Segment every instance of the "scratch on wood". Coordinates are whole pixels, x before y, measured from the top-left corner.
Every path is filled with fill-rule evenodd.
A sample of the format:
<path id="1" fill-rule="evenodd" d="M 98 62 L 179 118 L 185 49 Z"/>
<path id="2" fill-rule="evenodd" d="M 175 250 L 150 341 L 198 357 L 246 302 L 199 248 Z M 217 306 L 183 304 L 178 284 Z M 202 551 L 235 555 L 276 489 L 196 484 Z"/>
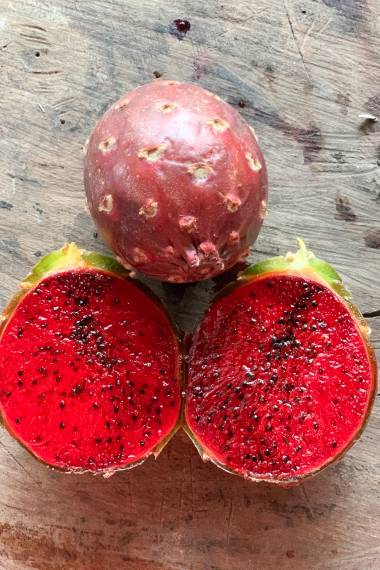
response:
<path id="1" fill-rule="evenodd" d="M 321 28 L 318 30 L 314 36 L 314 39 L 316 39 L 326 30 L 333 18 L 333 16 L 330 16 L 325 24 L 323 24 Z"/>
<path id="2" fill-rule="evenodd" d="M 310 519 L 314 519 L 315 518 L 315 514 L 312 506 L 306 491 L 306 489 L 304 485 L 303 484 L 300 488 L 301 493 L 303 496 L 305 500 L 307 512 L 309 513 L 309 517 Z"/>
<path id="3" fill-rule="evenodd" d="M 226 539 L 227 545 L 228 547 L 230 542 L 231 528 L 231 524 L 233 513 L 233 503 L 232 498 L 230 502 L 228 517 L 227 520 L 227 524 Z"/>
<path id="4" fill-rule="evenodd" d="M 38 25 L 34 24 L 24 24 L 23 26 L 27 28 L 38 30 L 43 32 L 47 32 L 48 31 L 44 28 Z"/>
<path id="5" fill-rule="evenodd" d="M 37 75 L 53 75 L 62 73 L 62 70 L 51 70 L 47 71 L 37 70 L 32 70 L 31 73 Z"/>
<path id="6" fill-rule="evenodd" d="M 313 21 L 308 28 L 304 36 L 301 44 L 299 50 L 302 55 L 304 54 L 304 49 L 308 40 L 310 39 L 311 33 L 313 29 L 315 22 L 316 21 Z"/>
<path id="7" fill-rule="evenodd" d="M 16 457 L 10 452 L 2 442 L 0 442 L 0 447 L 4 449 L 4 450 L 13 460 L 28 476 L 37 486 L 41 486 L 41 483 L 31 475 L 31 473 L 26 469 L 22 463 L 18 461 Z"/>
<path id="8" fill-rule="evenodd" d="M 305 74 L 310 84 L 312 83 L 311 78 L 307 69 L 303 55 L 295 35 L 293 24 L 290 15 L 287 4 L 287 0 L 283 0 L 283 4 L 285 9 L 286 15 L 288 21 L 292 36 L 298 52 L 301 59 Z"/>
<path id="9" fill-rule="evenodd" d="M 164 500 L 164 495 L 162 495 L 160 506 L 159 519 L 159 542 L 162 542 L 163 540 L 163 514 Z"/>
<path id="10" fill-rule="evenodd" d="M 190 481 L 191 501 L 191 512 L 193 515 L 194 511 L 194 497 L 193 478 L 193 472 L 192 461 L 192 457 L 190 454 L 189 458 L 190 474 Z"/>

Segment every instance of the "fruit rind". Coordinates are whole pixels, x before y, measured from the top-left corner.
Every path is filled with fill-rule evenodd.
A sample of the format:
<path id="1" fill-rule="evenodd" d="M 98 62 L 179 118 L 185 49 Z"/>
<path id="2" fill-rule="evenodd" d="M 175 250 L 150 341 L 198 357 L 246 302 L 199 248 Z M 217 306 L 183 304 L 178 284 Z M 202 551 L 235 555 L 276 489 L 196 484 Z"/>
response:
<path id="1" fill-rule="evenodd" d="M 351 294 L 345 287 L 340 276 L 330 264 L 316 257 L 311 251 L 307 249 L 302 239 L 298 238 L 299 248 L 295 254 L 289 253 L 285 256 L 278 256 L 254 264 L 239 274 L 237 281 L 226 286 L 215 296 L 214 302 L 253 280 L 260 279 L 277 274 L 285 274 L 305 277 L 321 283 L 331 290 L 347 305 L 357 324 L 358 330 L 363 339 L 370 365 L 372 390 L 369 395 L 367 410 L 360 427 L 350 442 L 336 455 L 311 472 L 286 478 L 276 478 L 260 477 L 237 471 L 230 468 L 216 459 L 210 451 L 199 441 L 186 420 L 186 404 L 184 411 L 184 430 L 192 441 L 201 457 L 205 461 L 210 461 L 223 470 L 231 474 L 241 476 L 255 483 L 264 483 L 284 487 L 290 487 L 298 485 L 306 480 L 313 478 L 319 473 L 342 458 L 361 436 L 368 422 L 371 411 L 377 391 L 377 363 L 374 350 L 369 341 L 370 329 L 359 309 L 353 304 Z"/>
<path id="2" fill-rule="evenodd" d="M 49 275 L 73 269 L 82 269 L 91 268 L 112 274 L 120 278 L 127 278 L 131 273 L 113 258 L 105 254 L 87 251 L 79 248 L 76 243 L 65 244 L 59 249 L 51 252 L 42 257 L 20 284 L 20 289 L 11 299 L 3 311 L 0 321 L 0 339 L 9 321 L 18 305 L 27 294 L 40 282 Z M 178 419 L 172 430 L 143 458 L 135 462 L 119 467 L 114 467 L 93 471 L 80 468 L 63 468 L 52 465 L 41 460 L 16 434 L 9 425 L 0 408 L 0 424 L 38 461 L 52 470 L 67 473 L 83 474 L 88 473 L 107 478 L 117 472 L 131 469 L 141 464 L 152 454 L 156 459 L 179 428 L 183 404 L 183 400 L 181 396 L 181 407 Z M 134 285 L 145 292 L 161 309 L 169 321 L 178 349 L 178 359 L 176 377 L 182 388 L 181 361 L 181 345 L 178 333 L 167 311 L 149 288 L 133 279 Z"/>

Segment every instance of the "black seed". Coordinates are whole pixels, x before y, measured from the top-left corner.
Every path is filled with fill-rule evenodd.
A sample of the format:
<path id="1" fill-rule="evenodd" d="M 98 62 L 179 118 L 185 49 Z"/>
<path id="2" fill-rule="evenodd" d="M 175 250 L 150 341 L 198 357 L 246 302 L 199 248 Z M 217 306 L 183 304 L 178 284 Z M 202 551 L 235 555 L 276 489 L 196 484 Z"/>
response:
<path id="1" fill-rule="evenodd" d="M 297 452 L 301 451 L 302 447 L 301 449 L 301 445 L 300 447 L 299 445 L 295 447 L 295 452 Z"/>
<path id="2" fill-rule="evenodd" d="M 134 413 L 133 412 L 132 416 L 131 416 L 133 421 L 136 421 L 138 419 L 138 415 Z"/>
<path id="3" fill-rule="evenodd" d="M 65 424 L 62 420 L 59 425 L 60 430 L 61 429 L 64 429 L 65 428 Z"/>
<path id="4" fill-rule="evenodd" d="M 266 448 L 264 452 L 266 456 L 270 456 L 271 452 L 270 449 Z"/>
<path id="5" fill-rule="evenodd" d="M 20 424 L 21 420 L 18 418 L 15 419 L 16 424 Z"/>
<path id="6" fill-rule="evenodd" d="M 18 338 L 22 337 L 23 335 L 24 330 L 21 326 L 18 330 L 17 335 Z"/>
<path id="7" fill-rule="evenodd" d="M 331 447 L 334 448 L 338 447 L 337 446 L 337 442 L 335 441 L 334 441 L 331 443 Z"/>
<path id="8" fill-rule="evenodd" d="M 76 384 L 72 389 L 72 395 L 75 396 L 81 394 L 83 391 L 83 386 L 80 384 Z"/>
<path id="9" fill-rule="evenodd" d="M 145 441 L 143 440 L 140 441 L 140 445 L 142 448 L 145 444 Z"/>
<path id="10" fill-rule="evenodd" d="M 92 407 L 94 410 L 99 408 L 99 404 L 97 402 L 93 402 Z"/>
<path id="11" fill-rule="evenodd" d="M 65 401 L 63 400 L 61 400 L 59 406 L 59 407 L 63 409 L 65 406 Z"/>
<path id="12" fill-rule="evenodd" d="M 83 327 L 87 325 L 91 322 L 92 322 L 94 317 L 91 315 L 85 315 L 83 318 L 77 321 L 76 320 L 75 326 L 79 327 Z"/>
<path id="13" fill-rule="evenodd" d="M 285 383 L 284 386 L 284 390 L 288 392 L 292 391 L 295 387 L 296 386 L 292 383 Z"/>
<path id="14" fill-rule="evenodd" d="M 112 437 L 108 437 L 106 441 L 106 442 L 110 444 L 111 442 L 112 444 Z"/>
<path id="15" fill-rule="evenodd" d="M 113 300 L 114 305 L 115 304 L 119 304 L 120 303 L 120 299 L 117 297 L 116 296 Z"/>
<path id="16" fill-rule="evenodd" d="M 279 406 L 275 404 L 273 407 L 273 411 L 275 411 L 275 412 L 279 410 Z"/>
<path id="17" fill-rule="evenodd" d="M 258 458 L 256 455 L 251 455 L 251 459 L 253 462 L 257 462 Z"/>
<path id="18" fill-rule="evenodd" d="M 55 380 L 56 382 L 60 382 L 61 380 L 61 376 L 59 375 L 57 376 L 56 376 Z"/>
<path id="19" fill-rule="evenodd" d="M 247 453 L 247 454 L 244 455 L 244 459 L 246 460 L 250 460 L 251 459 L 251 455 Z"/>
<path id="20" fill-rule="evenodd" d="M 99 437 L 95 439 L 95 443 L 99 444 L 102 443 L 102 439 L 103 438 Z"/>
<path id="21" fill-rule="evenodd" d="M 318 306 L 318 302 L 316 300 L 312 300 L 311 303 L 312 306 L 316 307 Z"/>
<path id="22" fill-rule="evenodd" d="M 145 394 L 145 388 L 143 387 L 142 388 L 141 387 L 139 391 L 141 394 Z"/>
<path id="23" fill-rule="evenodd" d="M 38 380 L 37 379 L 33 379 L 31 383 L 33 385 L 34 385 L 38 384 Z"/>
<path id="24" fill-rule="evenodd" d="M 118 406 L 114 406 L 114 412 L 117 413 L 119 412 L 119 407 Z"/>
<path id="25" fill-rule="evenodd" d="M 43 375 L 46 375 L 46 368 L 42 367 L 41 366 L 38 370 L 39 373 Z"/>
<path id="26" fill-rule="evenodd" d="M 273 385 L 277 382 L 278 378 L 278 375 L 274 373 L 273 373 L 270 378 L 270 384 Z"/>
<path id="27" fill-rule="evenodd" d="M 282 457 L 282 461 L 285 463 L 288 463 L 289 461 L 289 457 L 287 455 L 283 455 Z"/>
<path id="28" fill-rule="evenodd" d="M 319 423 L 316 421 L 314 421 L 313 424 L 313 428 L 316 430 L 320 429 L 319 428 Z"/>
<path id="29" fill-rule="evenodd" d="M 23 381 L 22 380 L 18 380 L 18 386 L 21 387 L 23 386 Z"/>
<path id="30" fill-rule="evenodd" d="M 121 440 L 121 435 L 117 435 L 115 439 L 116 439 L 117 442 L 120 442 Z"/>
<path id="31" fill-rule="evenodd" d="M 109 421 L 106 421 L 105 423 L 105 427 L 108 429 L 110 429 L 111 425 Z"/>

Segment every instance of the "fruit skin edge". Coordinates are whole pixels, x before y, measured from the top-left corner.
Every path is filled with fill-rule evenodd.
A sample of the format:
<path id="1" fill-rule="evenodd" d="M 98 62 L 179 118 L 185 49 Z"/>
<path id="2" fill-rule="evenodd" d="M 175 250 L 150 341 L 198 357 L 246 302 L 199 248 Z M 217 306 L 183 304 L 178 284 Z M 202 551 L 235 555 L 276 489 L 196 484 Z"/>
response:
<path id="1" fill-rule="evenodd" d="M 340 302 L 345 302 L 357 325 L 358 331 L 364 343 L 370 365 L 371 385 L 366 412 L 362 419 L 361 425 L 353 437 L 337 455 L 309 473 L 285 479 L 278 479 L 253 476 L 231 469 L 217 460 L 207 448 L 200 442 L 187 424 L 186 415 L 186 401 L 183 410 L 183 428 L 195 446 L 203 461 L 210 461 L 227 473 L 238 476 L 255 483 L 265 483 L 282 487 L 293 487 L 313 478 L 326 468 L 339 461 L 360 438 L 367 425 L 373 406 L 378 386 L 378 370 L 375 352 L 369 340 L 371 330 L 357 306 L 353 304 L 351 294 L 344 286 L 341 278 L 334 268 L 325 261 L 315 257 L 314 253 L 307 249 L 302 239 L 297 237 L 299 249 L 295 254 L 289 252 L 284 256 L 278 256 L 254 264 L 239 274 L 236 281 L 229 284 L 216 294 L 210 305 L 231 293 L 236 289 L 252 281 L 273 275 L 286 273 L 292 275 L 309 278 L 329 288 L 338 298 Z"/>
<path id="2" fill-rule="evenodd" d="M 72 243 L 64 245 L 59 249 L 45 255 L 32 269 L 19 285 L 20 290 L 10 300 L 0 316 L 0 340 L 10 319 L 21 301 L 41 280 L 50 275 L 71 269 L 83 269 L 90 268 L 97 269 L 115 276 L 132 280 L 130 272 L 121 265 L 113 258 L 104 254 L 79 249 L 73 241 Z M 148 287 L 136 280 L 133 280 L 134 285 L 147 294 L 163 312 L 168 320 L 178 349 L 178 360 L 176 378 L 179 383 L 181 392 L 180 411 L 176 424 L 170 432 L 144 458 L 123 467 L 114 467 L 97 471 L 82 469 L 66 469 L 51 465 L 41 460 L 13 431 L 8 424 L 0 404 L 0 425 L 7 430 L 12 437 L 38 461 L 53 471 L 69 474 L 85 474 L 89 473 L 95 476 L 101 476 L 108 478 L 117 472 L 129 470 L 142 464 L 151 454 L 156 459 L 180 427 L 183 405 L 182 347 L 180 336 L 167 310 L 156 296 Z"/>

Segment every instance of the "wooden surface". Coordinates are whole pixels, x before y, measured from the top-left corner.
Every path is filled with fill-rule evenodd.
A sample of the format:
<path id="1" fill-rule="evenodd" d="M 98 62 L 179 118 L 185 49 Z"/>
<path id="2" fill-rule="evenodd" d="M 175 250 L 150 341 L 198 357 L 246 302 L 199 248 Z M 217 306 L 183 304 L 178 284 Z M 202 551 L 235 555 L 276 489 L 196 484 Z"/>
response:
<path id="1" fill-rule="evenodd" d="M 109 104 L 127 90 L 160 74 L 165 78 L 198 82 L 234 104 L 257 130 L 267 161 L 270 178 L 270 211 L 251 259 L 258 259 L 293 248 L 296 235 L 302 235 L 310 247 L 336 265 L 363 311 L 369 314 L 375 347 L 380 355 L 380 123 L 362 122 L 359 113 L 380 114 L 380 8 L 378 0 L 239 0 L 162 0 L 0 0 L 0 297 L 3 304 L 38 257 L 70 239 L 88 248 L 104 249 L 85 210 L 82 183 L 82 145 L 95 122 Z M 380 416 L 378 402 L 364 436 L 341 463 L 302 487 L 286 490 L 256 486 L 201 462 L 192 444 L 179 433 L 159 459 L 108 480 L 60 475 L 39 465 L 5 433 L 0 434 L 0 568 L 8 570 L 40 569 L 121 570 L 289 570 L 367 570 L 380 568 Z M 191 329 L 200 317 L 212 293 L 212 282 L 189 287 L 157 286 L 183 328 Z M 192 29 L 181 35 L 170 22 L 178 18 L 188 18 Z"/>

